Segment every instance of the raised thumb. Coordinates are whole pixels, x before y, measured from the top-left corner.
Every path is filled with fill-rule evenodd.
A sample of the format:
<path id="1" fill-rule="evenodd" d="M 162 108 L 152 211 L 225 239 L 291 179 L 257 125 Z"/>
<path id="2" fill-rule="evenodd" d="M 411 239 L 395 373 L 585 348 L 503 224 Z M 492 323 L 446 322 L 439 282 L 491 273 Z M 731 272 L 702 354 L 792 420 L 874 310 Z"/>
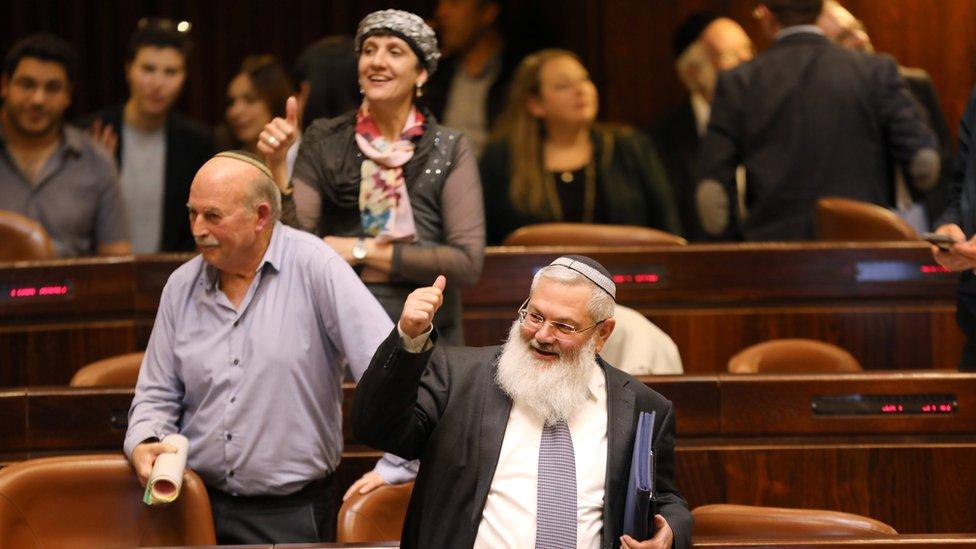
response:
<path id="1" fill-rule="evenodd" d="M 298 107 L 297 98 L 294 96 L 290 96 L 286 102 L 286 120 L 289 124 L 293 125 L 297 125 Z"/>

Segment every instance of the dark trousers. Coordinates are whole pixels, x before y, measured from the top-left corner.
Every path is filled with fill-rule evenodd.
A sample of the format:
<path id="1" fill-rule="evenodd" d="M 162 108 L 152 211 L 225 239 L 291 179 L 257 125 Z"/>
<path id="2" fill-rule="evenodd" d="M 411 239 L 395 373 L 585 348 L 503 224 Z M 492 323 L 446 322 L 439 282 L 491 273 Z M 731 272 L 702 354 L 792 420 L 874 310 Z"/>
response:
<path id="1" fill-rule="evenodd" d="M 221 545 L 275 543 L 335 542 L 336 533 L 336 515 L 333 479 L 331 475 L 323 479 L 313 481 L 295 493 L 283 496 L 234 496 L 213 488 L 208 487 L 217 541 Z"/>
<path id="2" fill-rule="evenodd" d="M 967 271 L 962 275 L 957 294 L 957 310 L 956 315 L 957 323 L 966 339 L 959 365 L 959 371 L 976 371 L 976 275 L 971 271 Z"/>

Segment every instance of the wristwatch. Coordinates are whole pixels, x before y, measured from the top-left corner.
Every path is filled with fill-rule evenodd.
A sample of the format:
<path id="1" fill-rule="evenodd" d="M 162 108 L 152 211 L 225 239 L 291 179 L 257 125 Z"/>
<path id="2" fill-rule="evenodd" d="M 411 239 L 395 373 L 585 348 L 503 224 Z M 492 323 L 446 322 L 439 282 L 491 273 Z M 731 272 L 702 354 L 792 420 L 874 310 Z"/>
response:
<path id="1" fill-rule="evenodd" d="M 359 238 L 356 243 L 353 247 L 351 252 L 352 256 L 358 263 L 362 263 L 367 256 L 366 238 Z"/>

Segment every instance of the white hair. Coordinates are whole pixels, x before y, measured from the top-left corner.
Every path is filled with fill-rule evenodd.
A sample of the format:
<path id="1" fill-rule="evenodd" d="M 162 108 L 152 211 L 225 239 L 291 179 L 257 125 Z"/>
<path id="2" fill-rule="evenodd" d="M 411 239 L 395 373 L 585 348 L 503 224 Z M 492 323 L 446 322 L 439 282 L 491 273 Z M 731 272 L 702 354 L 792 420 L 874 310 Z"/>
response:
<path id="1" fill-rule="evenodd" d="M 261 202 L 267 202 L 270 207 L 270 213 L 271 221 L 274 222 L 280 218 L 282 206 L 281 205 L 281 194 L 279 189 L 272 179 L 262 173 L 250 182 L 250 203 L 252 208 L 256 210 Z"/>
<path id="2" fill-rule="evenodd" d="M 541 345 L 537 342 L 530 343 L 522 336 L 520 321 L 515 321 L 512 325 L 498 361 L 498 368 L 495 376 L 496 384 L 517 404 L 548 425 L 561 420 L 567 421 L 589 395 L 589 380 L 593 368 L 598 367 L 596 361 L 596 337 L 592 336 L 575 352 L 561 354 L 555 361 L 542 361 L 533 356 L 530 346 L 534 344 L 550 351 L 558 351 L 558 344 Z"/>

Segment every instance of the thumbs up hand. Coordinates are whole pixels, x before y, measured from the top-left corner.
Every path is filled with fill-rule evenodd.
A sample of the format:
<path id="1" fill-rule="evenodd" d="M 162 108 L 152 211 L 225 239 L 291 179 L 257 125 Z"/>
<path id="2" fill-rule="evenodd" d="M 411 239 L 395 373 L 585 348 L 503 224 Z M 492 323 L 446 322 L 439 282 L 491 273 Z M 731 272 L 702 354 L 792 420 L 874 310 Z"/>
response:
<path id="1" fill-rule="evenodd" d="M 266 163 L 274 172 L 275 165 L 285 163 L 287 156 L 287 152 L 297 139 L 298 135 L 298 105 L 296 96 L 290 96 L 286 102 L 286 118 L 277 117 L 267 124 L 259 136 L 257 146 L 258 151 L 264 155 Z"/>
<path id="2" fill-rule="evenodd" d="M 446 285 L 446 279 L 445 275 L 439 275 L 432 286 L 415 289 L 409 296 L 404 305 L 399 322 L 399 327 L 403 334 L 409 337 L 414 338 L 426 332 L 431 325 L 434 316 L 443 303 L 443 292 Z"/>

